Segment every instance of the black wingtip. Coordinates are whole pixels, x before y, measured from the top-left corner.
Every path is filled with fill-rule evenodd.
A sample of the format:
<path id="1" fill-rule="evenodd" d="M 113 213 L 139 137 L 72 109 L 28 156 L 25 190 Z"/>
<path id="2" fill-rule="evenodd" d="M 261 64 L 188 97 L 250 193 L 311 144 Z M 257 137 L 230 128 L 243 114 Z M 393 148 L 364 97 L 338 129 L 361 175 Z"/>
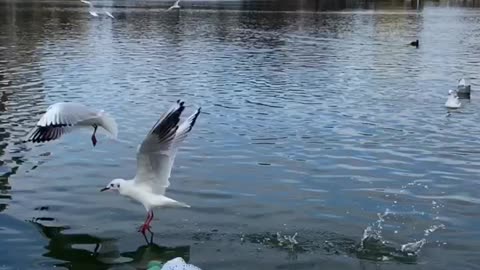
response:
<path id="1" fill-rule="evenodd" d="M 201 112 L 201 107 L 199 107 L 192 120 L 188 131 L 191 131 L 196 122 L 196 121 L 198 117 Z"/>
<path id="2" fill-rule="evenodd" d="M 63 133 L 62 128 L 67 126 L 69 125 L 60 124 L 59 125 L 41 126 L 37 126 L 31 133 L 27 140 L 28 142 L 37 143 L 42 143 L 52 141 L 57 139 L 61 137 Z"/>
<path id="3" fill-rule="evenodd" d="M 175 133 L 178 128 L 178 124 L 180 120 L 180 117 L 184 110 L 185 109 L 184 102 L 180 100 L 177 100 L 178 107 L 177 107 L 172 110 L 163 118 L 159 119 L 152 129 L 151 133 L 156 134 L 160 141 L 170 139 Z"/>

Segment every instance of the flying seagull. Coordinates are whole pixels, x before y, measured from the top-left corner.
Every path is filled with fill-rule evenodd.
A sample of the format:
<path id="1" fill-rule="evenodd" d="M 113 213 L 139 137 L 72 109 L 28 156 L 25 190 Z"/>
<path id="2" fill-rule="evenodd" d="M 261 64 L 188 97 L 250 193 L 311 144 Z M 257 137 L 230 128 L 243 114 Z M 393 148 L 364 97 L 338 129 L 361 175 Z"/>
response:
<path id="1" fill-rule="evenodd" d="M 89 5 L 90 9 L 89 12 L 92 16 L 97 17 L 98 17 L 98 13 L 96 12 L 94 7 L 92 3 L 89 1 L 84 0 L 80 0 L 81 2 L 86 4 Z"/>
<path id="2" fill-rule="evenodd" d="M 102 110 L 91 109 L 82 104 L 70 102 L 60 102 L 49 106 L 45 114 L 40 119 L 36 125 L 27 136 L 27 141 L 30 141 L 34 143 L 46 142 L 58 139 L 64 134 L 80 128 L 93 128 L 93 133 L 91 137 L 93 147 L 98 142 L 95 135 L 98 127 L 102 127 L 112 138 L 116 139 L 118 131 L 116 121 Z"/>
<path id="3" fill-rule="evenodd" d="M 172 6 L 167 9 L 168 11 L 171 10 L 176 9 L 180 9 L 181 7 L 179 6 L 180 0 L 177 0 Z"/>
<path id="4" fill-rule="evenodd" d="M 108 11 L 104 10 L 103 12 L 109 17 L 113 19 L 116 18 L 112 15 L 113 14 Z"/>
<path id="5" fill-rule="evenodd" d="M 86 4 L 89 5 L 90 9 L 89 12 L 92 16 L 97 17 L 99 16 L 98 10 L 97 12 L 96 9 L 90 1 L 84 0 L 80 0 L 81 2 Z M 107 16 L 113 19 L 115 18 L 112 14 L 112 13 L 108 11 L 104 8 L 102 12 Z"/>
<path id="6" fill-rule="evenodd" d="M 153 208 L 180 207 L 191 207 L 186 204 L 167 197 L 165 196 L 165 192 L 170 184 L 169 179 L 176 153 L 181 143 L 192 129 L 200 112 L 200 108 L 193 114 L 184 121 L 180 123 L 180 117 L 185 108 L 183 101 L 178 100 L 171 109 L 160 118 L 139 146 L 137 152 L 137 169 L 135 177 L 131 180 L 117 179 L 113 180 L 105 187 L 101 191 L 114 190 L 118 191 L 120 195 L 126 196 L 141 203 L 145 208 L 148 213 L 145 222 L 139 229 L 143 236 L 147 239 L 145 234 L 147 230 L 151 233 L 151 239 L 153 235 L 150 224 L 154 217 Z"/>

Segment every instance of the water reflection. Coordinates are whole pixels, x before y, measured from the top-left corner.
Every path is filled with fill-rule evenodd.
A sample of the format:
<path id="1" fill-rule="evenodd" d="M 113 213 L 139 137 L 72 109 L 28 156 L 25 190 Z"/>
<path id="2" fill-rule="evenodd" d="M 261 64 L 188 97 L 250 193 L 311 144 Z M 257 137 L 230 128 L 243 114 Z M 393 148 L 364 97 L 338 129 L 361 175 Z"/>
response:
<path id="1" fill-rule="evenodd" d="M 66 233 L 67 227 L 53 226 L 47 226 L 36 220 L 31 222 L 46 239 L 48 239 L 48 244 L 44 247 L 47 251 L 43 256 L 65 262 L 56 264 L 71 269 L 107 269 L 116 264 L 122 264 L 124 269 L 144 269 L 150 261 L 155 260 L 165 262 L 176 257 L 181 257 L 188 261 L 190 252 L 190 246 L 166 247 L 160 246 L 156 244 L 143 245 L 138 247 L 132 251 L 121 251 L 119 247 L 118 240 L 111 238 L 103 238 L 97 237 L 87 234 L 70 234 Z"/>

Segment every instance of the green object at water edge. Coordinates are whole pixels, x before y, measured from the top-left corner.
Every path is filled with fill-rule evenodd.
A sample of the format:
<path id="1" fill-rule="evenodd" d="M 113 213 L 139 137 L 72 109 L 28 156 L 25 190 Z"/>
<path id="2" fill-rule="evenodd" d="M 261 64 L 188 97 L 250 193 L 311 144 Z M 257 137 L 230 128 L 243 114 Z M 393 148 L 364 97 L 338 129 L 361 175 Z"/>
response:
<path id="1" fill-rule="evenodd" d="M 158 261 L 150 261 L 147 266 L 147 269 L 150 270 L 161 270 L 162 264 L 163 266 L 162 262 Z"/>

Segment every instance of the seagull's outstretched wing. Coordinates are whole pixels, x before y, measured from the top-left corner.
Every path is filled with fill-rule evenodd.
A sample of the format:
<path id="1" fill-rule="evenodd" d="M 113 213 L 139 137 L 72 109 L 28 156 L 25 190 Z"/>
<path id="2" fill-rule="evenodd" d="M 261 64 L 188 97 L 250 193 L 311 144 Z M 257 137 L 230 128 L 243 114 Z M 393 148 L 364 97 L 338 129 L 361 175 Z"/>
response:
<path id="1" fill-rule="evenodd" d="M 27 136 L 27 140 L 36 143 L 41 142 L 45 142 L 58 139 L 64 134 L 78 128 L 96 125 L 105 129 L 113 138 L 117 138 L 117 125 L 114 119 L 110 117 L 101 110 L 96 110 L 89 108 L 83 104 L 66 102 L 61 102 L 50 106 L 38 122 L 36 126 Z"/>
<path id="2" fill-rule="evenodd" d="M 185 139 L 193 127 L 200 112 L 200 107 L 196 112 L 180 124 L 180 117 L 185 108 L 184 103 L 179 100 L 173 107 L 158 120 L 139 147 L 137 153 L 137 172 L 135 178 L 136 184 L 142 185 L 154 192 L 160 194 L 164 194 L 166 189 L 169 185 L 169 179 L 176 153 L 180 143 Z"/>

